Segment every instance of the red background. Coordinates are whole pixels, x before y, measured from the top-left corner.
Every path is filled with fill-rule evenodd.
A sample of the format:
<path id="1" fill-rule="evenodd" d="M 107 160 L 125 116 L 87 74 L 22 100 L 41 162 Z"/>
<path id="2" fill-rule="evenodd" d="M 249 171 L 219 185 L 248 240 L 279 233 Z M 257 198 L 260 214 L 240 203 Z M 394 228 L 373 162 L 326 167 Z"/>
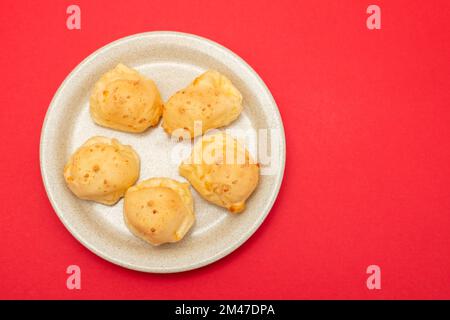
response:
<path id="1" fill-rule="evenodd" d="M 450 298 L 450 1 L 167 1 L 9 1 L 1 0 L 0 5 L 1 66 L 0 127 L 2 138 L 0 200 L 0 298 L 142 298 L 151 299 L 192 298 L 272 298 L 276 299 L 331 298 L 393 299 L 402 298 Z M 48 201 L 40 176 L 39 161 L 39 140 L 42 123 L 51 98 L 66 75 L 81 61 L 96 49 L 123 36 L 151 30 L 172 30 L 193 33 L 217 41 L 243 57 L 263 78 L 275 97 L 284 121 L 287 141 L 287 161 L 284 181 L 277 202 L 264 224 L 246 244 L 224 259 L 207 267 L 186 273 L 167 275 L 146 274 L 123 269 L 100 259 L 77 242 L 61 224 Z M 66 287 L 66 266 L 76 264 L 82 268 L 82 290 L 69 291 Z M 71 4 L 79 4 L 82 12 L 82 31 L 66 29 L 66 7 Z M 382 30 L 366 29 L 366 7 L 374 2 L 382 9 Z M 372 264 L 380 265 L 382 273 L 382 290 L 368 290 L 366 286 L 366 267 Z"/>

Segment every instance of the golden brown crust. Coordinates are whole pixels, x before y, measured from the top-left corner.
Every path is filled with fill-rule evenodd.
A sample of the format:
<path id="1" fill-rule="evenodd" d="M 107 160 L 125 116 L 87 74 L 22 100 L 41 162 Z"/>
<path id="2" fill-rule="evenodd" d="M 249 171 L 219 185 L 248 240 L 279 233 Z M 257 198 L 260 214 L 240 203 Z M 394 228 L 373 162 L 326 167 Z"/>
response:
<path id="1" fill-rule="evenodd" d="M 129 68 L 123 64 L 119 64 L 113 69 L 104 74 L 96 83 L 90 98 L 90 111 L 92 119 L 98 124 L 102 126 L 122 131 L 131 132 L 144 132 L 148 127 L 156 125 L 161 117 L 163 105 L 158 89 L 153 81 L 145 77 L 133 69 Z"/>
<path id="2" fill-rule="evenodd" d="M 195 220 L 192 196 L 187 183 L 181 183 L 171 179 L 165 178 L 153 178 L 144 181 L 128 189 L 125 196 L 124 209 L 124 219 L 127 226 L 132 233 L 138 237 L 154 245 L 180 241 L 190 229 Z"/>
<path id="3" fill-rule="evenodd" d="M 245 209 L 245 202 L 253 192 L 257 186 L 259 179 L 259 166 L 253 160 L 246 149 L 235 139 L 223 133 L 219 133 L 211 136 L 205 136 L 195 145 L 191 156 L 180 165 L 179 170 L 180 174 L 187 179 L 200 194 L 205 199 L 234 213 L 241 212 Z"/>
<path id="4" fill-rule="evenodd" d="M 243 109 L 242 102 L 242 95 L 234 86 L 228 78 L 216 71 L 212 70 L 208 70 L 197 78 L 187 87 L 175 93 L 167 102 L 164 107 L 163 116 L 163 128 L 170 134 L 175 133 L 176 130 L 187 130 L 192 138 L 202 134 L 211 129 L 225 126 L 237 119 Z M 201 126 L 194 128 L 196 121 L 201 121 Z"/>
<path id="5" fill-rule="evenodd" d="M 67 185 L 72 192 L 78 197 L 82 199 L 95 201 L 107 205 L 111 205 L 117 202 L 125 193 L 128 188 L 135 183 L 139 176 L 140 163 L 138 154 L 133 150 L 131 146 L 123 145 L 115 139 L 111 139 L 104 137 L 97 136 L 89 139 L 79 148 L 75 152 L 69 159 L 64 169 L 64 177 Z"/>

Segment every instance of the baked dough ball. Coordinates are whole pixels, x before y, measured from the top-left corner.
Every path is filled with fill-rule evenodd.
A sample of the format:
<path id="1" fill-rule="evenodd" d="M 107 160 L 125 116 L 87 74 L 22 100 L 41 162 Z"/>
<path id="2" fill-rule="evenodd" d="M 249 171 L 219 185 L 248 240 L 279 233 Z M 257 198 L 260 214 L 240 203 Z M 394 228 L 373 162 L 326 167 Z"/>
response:
<path id="1" fill-rule="evenodd" d="M 124 219 L 126 224 L 132 233 L 138 237 L 154 245 L 176 242 L 182 239 L 192 226 L 195 220 L 192 196 L 190 192 L 188 183 L 181 183 L 168 178 L 153 178 L 144 181 L 128 189 L 125 196 L 124 205 Z"/>
<path id="2" fill-rule="evenodd" d="M 93 119 L 99 125 L 110 128 L 128 132 L 144 132 L 148 127 L 156 125 L 161 117 L 163 105 L 158 89 L 153 81 L 144 77 L 136 71 L 122 64 L 118 64 L 115 68 L 104 74 L 96 83 L 90 98 L 90 112 Z"/>
<path id="3" fill-rule="evenodd" d="M 240 144 L 237 140 L 223 133 L 203 137 L 196 143 L 189 158 L 180 165 L 179 170 L 180 174 L 187 179 L 200 194 L 205 199 L 219 206 L 227 208 L 231 212 L 236 213 L 245 210 L 245 202 L 255 189 L 259 180 L 259 166 L 251 157 L 245 147 Z"/>
<path id="4" fill-rule="evenodd" d="M 97 136 L 89 139 L 71 156 L 64 169 L 64 177 L 67 185 L 72 192 L 78 197 L 82 199 L 95 201 L 107 205 L 111 205 L 117 202 L 125 193 L 128 188 L 135 183 L 139 176 L 140 162 L 138 155 L 130 146 L 120 144 L 116 139 L 111 139 L 104 137 Z"/>
<path id="5" fill-rule="evenodd" d="M 242 102 L 242 95 L 233 85 L 230 80 L 218 72 L 213 70 L 209 70 L 204 73 L 193 81 L 188 87 L 175 93 L 168 101 L 164 107 L 163 116 L 163 127 L 170 135 L 177 129 L 189 131 L 191 137 L 200 135 L 211 129 L 225 126 L 237 119 L 243 109 Z M 195 121 L 201 121 L 201 126 L 194 130 L 194 125 Z"/>

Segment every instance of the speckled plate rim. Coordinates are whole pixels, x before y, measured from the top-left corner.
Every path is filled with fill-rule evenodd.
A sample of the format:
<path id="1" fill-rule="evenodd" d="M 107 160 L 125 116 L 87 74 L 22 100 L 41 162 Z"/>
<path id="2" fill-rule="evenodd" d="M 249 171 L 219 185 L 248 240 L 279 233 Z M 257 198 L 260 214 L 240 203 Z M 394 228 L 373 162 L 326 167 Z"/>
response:
<path id="1" fill-rule="evenodd" d="M 96 50 L 75 67 L 64 80 L 56 92 L 51 101 L 45 116 L 41 132 L 39 153 L 40 155 L 40 168 L 44 186 L 48 197 L 55 212 L 68 231 L 85 247 L 98 256 L 112 263 L 128 269 L 150 273 L 172 273 L 193 270 L 210 264 L 226 256 L 238 248 L 250 238 L 260 226 L 267 216 L 271 209 L 278 195 L 284 175 L 286 156 L 286 145 L 284 129 L 282 119 L 275 101 L 270 91 L 258 74 L 245 61 L 232 51 L 221 45 L 209 39 L 195 35 L 181 32 L 171 31 L 150 31 L 136 34 L 121 38 L 110 43 Z M 264 212 L 246 232 L 242 233 L 241 237 L 234 243 L 225 249 L 207 258 L 182 267 L 167 267 L 159 268 L 149 267 L 149 268 L 125 262 L 113 256 L 107 254 L 96 248 L 95 244 L 82 236 L 66 221 L 64 214 L 58 204 L 49 188 L 49 183 L 45 165 L 46 155 L 43 151 L 44 147 L 48 140 L 47 136 L 48 132 L 48 120 L 50 116 L 54 111 L 55 103 L 63 90 L 83 67 L 88 64 L 93 60 L 102 52 L 118 45 L 122 45 L 128 41 L 144 37 L 154 37 L 152 36 L 160 37 L 164 36 L 173 37 L 178 37 L 186 39 L 192 39 L 203 42 L 207 45 L 212 46 L 228 55 L 244 68 L 251 73 L 265 91 L 274 107 L 275 120 L 278 128 L 281 140 L 279 160 L 280 162 L 280 169 L 277 174 L 275 186 L 264 208 Z"/>

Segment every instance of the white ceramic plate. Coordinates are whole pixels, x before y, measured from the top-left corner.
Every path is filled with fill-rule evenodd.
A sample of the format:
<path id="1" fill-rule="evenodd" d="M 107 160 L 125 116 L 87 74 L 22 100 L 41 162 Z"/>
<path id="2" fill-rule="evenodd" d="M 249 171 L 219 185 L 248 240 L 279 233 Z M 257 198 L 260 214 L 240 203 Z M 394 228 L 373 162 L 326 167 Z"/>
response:
<path id="1" fill-rule="evenodd" d="M 225 256 L 240 246 L 256 231 L 269 212 L 276 198 L 283 177 L 285 158 L 285 140 L 282 122 L 276 105 L 268 89 L 256 73 L 239 57 L 227 49 L 209 40 L 192 35 L 173 32 L 150 32 L 131 36 L 115 41 L 92 54 L 76 67 L 65 80 L 56 93 L 49 107 L 43 126 L 40 144 L 40 160 L 42 177 L 49 198 L 58 216 L 73 236 L 94 253 L 111 262 L 127 268 L 147 272 L 168 273 L 194 269 L 211 263 Z M 122 214 L 123 200 L 111 207 L 78 199 L 66 187 L 63 177 L 63 168 L 71 153 L 91 136 L 98 135 L 117 138 L 121 143 L 132 145 L 141 157 L 141 180 L 157 176 L 164 176 L 184 181 L 178 174 L 178 164 L 173 159 L 173 150 L 176 145 L 159 125 L 141 134 L 125 133 L 97 126 L 90 118 L 88 102 L 91 89 L 100 76 L 120 62 L 134 68 L 155 81 L 165 101 L 176 91 L 186 86 L 197 76 L 207 69 L 215 69 L 228 76 L 244 96 L 244 110 L 239 119 L 226 129 L 258 130 L 263 129 L 272 130 L 268 143 L 271 160 L 269 164 L 262 163 L 262 173 L 260 183 L 248 202 L 246 210 L 241 214 L 235 215 L 205 201 L 192 189 L 195 203 L 196 223 L 183 240 L 177 243 L 154 247 L 133 236 L 124 225 Z M 248 147 L 255 157 L 257 149 L 252 148 L 251 138 Z M 191 142 L 185 142 L 184 147 L 189 147 Z"/>

